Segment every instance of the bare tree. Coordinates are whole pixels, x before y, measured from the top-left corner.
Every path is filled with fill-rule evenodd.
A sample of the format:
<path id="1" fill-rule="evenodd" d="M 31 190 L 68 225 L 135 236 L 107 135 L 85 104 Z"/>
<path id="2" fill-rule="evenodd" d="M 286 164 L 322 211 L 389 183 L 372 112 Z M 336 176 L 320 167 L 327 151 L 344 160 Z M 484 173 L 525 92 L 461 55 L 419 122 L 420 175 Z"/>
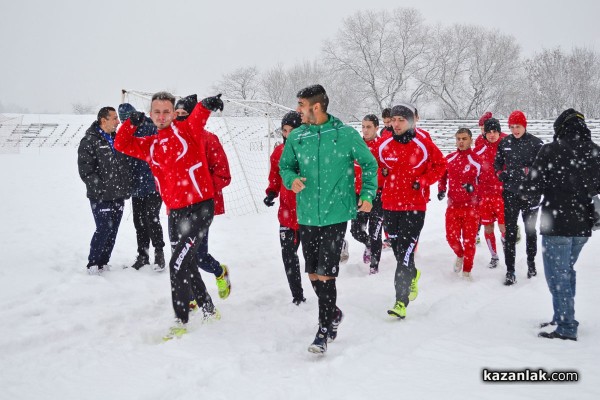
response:
<path id="1" fill-rule="evenodd" d="M 72 103 L 72 110 L 74 114 L 80 115 L 84 115 L 95 114 L 96 110 L 96 106 L 92 104 L 79 101 L 78 102 Z"/>
<path id="2" fill-rule="evenodd" d="M 445 118 L 465 119 L 477 117 L 486 110 L 493 109 L 498 111 L 499 106 L 506 106 L 509 95 L 514 95 L 515 83 L 519 76 L 520 62 L 519 58 L 520 48 L 513 37 L 501 34 L 497 31 L 490 31 L 478 26 L 457 24 L 447 28 L 438 26 L 432 35 L 430 53 L 426 56 L 428 64 L 435 67 L 420 74 L 420 80 L 437 101 Z"/>
<path id="3" fill-rule="evenodd" d="M 256 66 L 239 68 L 228 74 L 224 74 L 222 79 L 212 88 L 223 93 L 225 97 L 228 97 L 247 100 L 255 99 L 259 91 L 259 82 L 258 77 L 259 73 Z"/>
<path id="4" fill-rule="evenodd" d="M 427 29 L 418 10 L 407 8 L 399 8 L 392 11 L 360 11 L 345 20 L 335 39 L 326 41 L 323 50 L 325 61 L 335 75 L 346 76 L 355 87 L 359 95 L 369 102 L 367 106 L 381 109 L 393 104 L 401 95 L 414 101 L 421 91 L 418 84 L 410 93 L 406 93 L 410 81 L 422 66 L 419 61 L 426 50 Z"/>
<path id="5" fill-rule="evenodd" d="M 289 86 L 287 74 L 282 64 L 278 64 L 264 73 L 260 79 L 260 90 L 261 96 L 265 99 L 275 103 L 285 105 L 289 97 L 290 88 Z"/>

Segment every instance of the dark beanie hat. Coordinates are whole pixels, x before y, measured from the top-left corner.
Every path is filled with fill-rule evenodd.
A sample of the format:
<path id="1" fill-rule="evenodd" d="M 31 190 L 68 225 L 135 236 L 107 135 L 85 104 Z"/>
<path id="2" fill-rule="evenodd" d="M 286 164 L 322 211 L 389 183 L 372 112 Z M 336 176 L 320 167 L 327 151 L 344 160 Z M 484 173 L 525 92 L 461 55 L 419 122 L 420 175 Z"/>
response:
<path id="1" fill-rule="evenodd" d="M 191 114 L 194 108 L 198 102 L 197 99 L 197 95 L 194 94 L 180 99 L 181 100 L 178 100 L 175 106 L 175 110 L 179 109 L 183 109 L 189 114 Z"/>
<path id="2" fill-rule="evenodd" d="M 135 112 L 136 110 L 131 104 L 127 103 L 124 103 L 119 105 L 118 109 L 118 113 L 120 121 L 123 122 L 127 120 L 130 117 L 131 113 Z"/>
<path id="3" fill-rule="evenodd" d="M 284 125 L 288 125 L 292 127 L 294 129 L 298 127 L 302 124 L 301 120 L 301 116 L 298 112 L 294 111 L 289 111 L 291 112 L 286 113 L 282 119 L 281 124 L 282 129 Z"/>
<path id="4" fill-rule="evenodd" d="M 415 117 L 414 109 L 411 108 L 407 105 L 401 104 L 399 105 L 395 105 L 391 110 L 390 116 L 392 117 L 396 116 L 400 116 L 409 121 L 413 124 Z"/>
<path id="5" fill-rule="evenodd" d="M 569 108 L 561 113 L 554 123 L 553 127 L 555 132 L 554 139 L 568 136 L 577 137 L 581 140 L 591 140 L 591 133 L 586 124 L 584 115 L 572 108 Z"/>
<path id="6" fill-rule="evenodd" d="M 496 132 L 501 132 L 501 126 L 499 121 L 495 118 L 490 118 L 485 121 L 483 125 L 484 127 L 484 132 L 487 133 L 493 130 L 498 131 Z"/>
<path id="7" fill-rule="evenodd" d="M 485 123 L 488 119 L 492 118 L 493 114 L 490 112 L 485 112 L 481 117 L 478 122 L 479 126 L 484 126 Z"/>
<path id="8" fill-rule="evenodd" d="M 514 125 L 520 125 L 526 128 L 527 126 L 527 120 L 525 115 L 522 111 L 518 110 L 514 110 L 510 115 L 508 119 L 508 124 L 509 126 Z"/>

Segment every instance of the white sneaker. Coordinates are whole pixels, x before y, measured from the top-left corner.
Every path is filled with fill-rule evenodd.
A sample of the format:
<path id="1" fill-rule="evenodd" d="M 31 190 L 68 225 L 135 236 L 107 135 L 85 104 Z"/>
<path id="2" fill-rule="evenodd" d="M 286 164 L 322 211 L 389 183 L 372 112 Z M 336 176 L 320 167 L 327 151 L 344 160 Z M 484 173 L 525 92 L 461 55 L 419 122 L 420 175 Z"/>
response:
<path id="1" fill-rule="evenodd" d="M 103 269 L 96 265 L 92 265 L 87 268 L 89 276 L 90 275 L 94 275 L 98 276 L 102 274 L 103 270 Z"/>
<path id="2" fill-rule="evenodd" d="M 472 277 L 471 272 L 467 272 L 463 271 L 462 273 L 462 277 L 467 280 L 472 281 Z"/>
<path id="3" fill-rule="evenodd" d="M 166 268 L 165 266 L 157 264 L 153 264 L 153 266 L 152 267 L 155 272 L 163 272 Z"/>
<path id="4" fill-rule="evenodd" d="M 463 270 L 464 257 L 457 257 L 454 266 L 454 272 L 459 273 Z"/>
<path id="5" fill-rule="evenodd" d="M 344 264 L 345 263 L 348 261 L 349 257 L 348 245 L 348 241 L 344 239 L 341 252 L 340 263 Z"/>

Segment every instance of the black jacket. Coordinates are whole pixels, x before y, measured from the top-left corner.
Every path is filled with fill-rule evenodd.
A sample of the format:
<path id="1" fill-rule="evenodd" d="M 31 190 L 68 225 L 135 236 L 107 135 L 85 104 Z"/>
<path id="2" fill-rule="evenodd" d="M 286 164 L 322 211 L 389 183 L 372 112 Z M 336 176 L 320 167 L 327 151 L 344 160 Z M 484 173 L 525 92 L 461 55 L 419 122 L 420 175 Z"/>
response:
<path id="1" fill-rule="evenodd" d="M 503 184 L 503 190 L 518 194 L 522 194 L 522 185 L 535 159 L 538 152 L 543 144 L 542 140 L 527 132 L 519 139 L 516 139 L 512 134 L 502 139 L 498 147 L 494 165 L 495 170 Z"/>
<path id="2" fill-rule="evenodd" d="M 88 198 L 100 201 L 123 199 L 129 198 L 131 194 L 131 187 L 132 181 L 130 168 L 127 159 L 125 155 L 113 149 L 109 142 L 103 136 L 100 132 L 100 128 L 96 120 L 86 132 L 79 145 L 78 152 L 78 164 L 79 174 L 86 186 Z"/>
<path id="3" fill-rule="evenodd" d="M 581 135 L 569 130 L 565 131 L 560 137 L 555 135 L 553 142 L 543 146 L 536 157 L 530 173 L 524 186 L 525 192 L 536 195 L 543 195 L 540 229 L 542 235 L 576 237 L 591 237 L 591 228 L 593 224 L 593 211 L 592 196 L 600 192 L 600 147 L 591 141 L 589 130 L 584 126 L 588 133 L 581 131 Z"/>
<path id="4" fill-rule="evenodd" d="M 157 191 L 155 179 L 147 162 L 136 158 L 127 156 L 130 166 L 132 174 L 132 190 L 131 195 L 135 197 L 144 197 L 156 192 Z M 157 129 L 150 118 L 146 117 L 144 122 L 137 130 L 134 135 L 136 137 L 145 137 L 157 134 Z"/>

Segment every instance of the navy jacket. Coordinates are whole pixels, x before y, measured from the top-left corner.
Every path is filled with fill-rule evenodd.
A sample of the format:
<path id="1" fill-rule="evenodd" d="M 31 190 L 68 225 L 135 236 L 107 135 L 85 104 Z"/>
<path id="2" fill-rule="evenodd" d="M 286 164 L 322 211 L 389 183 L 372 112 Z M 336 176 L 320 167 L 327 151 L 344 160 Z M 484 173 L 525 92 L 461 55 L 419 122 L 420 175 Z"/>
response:
<path id="1" fill-rule="evenodd" d="M 157 192 L 155 179 L 147 162 L 133 157 L 128 157 L 132 175 L 132 197 L 144 197 L 153 193 Z M 136 137 L 145 137 L 157 134 L 157 129 L 150 118 L 146 117 L 145 121 L 137 130 L 134 135 Z"/>

